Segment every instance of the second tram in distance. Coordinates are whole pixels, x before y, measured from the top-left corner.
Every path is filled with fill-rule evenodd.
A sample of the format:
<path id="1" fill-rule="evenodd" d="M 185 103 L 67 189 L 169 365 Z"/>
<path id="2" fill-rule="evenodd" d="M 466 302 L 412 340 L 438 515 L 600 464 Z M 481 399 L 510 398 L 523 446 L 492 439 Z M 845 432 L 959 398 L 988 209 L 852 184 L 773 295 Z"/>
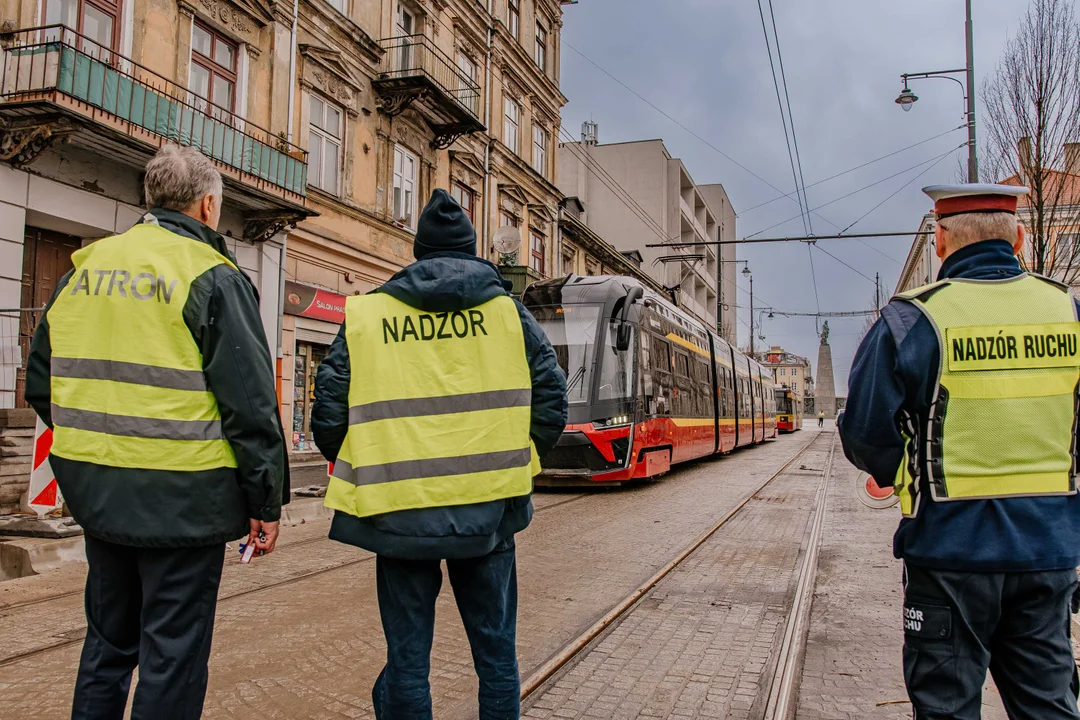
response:
<path id="1" fill-rule="evenodd" d="M 788 433 L 797 431 L 801 429 L 803 417 L 802 401 L 788 387 L 775 387 L 776 407 L 776 420 L 778 431 Z"/>
<path id="2" fill-rule="evenodd" d="M 566 374 L 569 405 L 568 424 L 556 447 L 543 458 L 544 471 L 537 484 L 558 484 L 576 481 L 619 482 L 652 477 L 666 472 L 674 464 L 762 442 L 777 435 L 774 383 L 770 372 L 664 298 L 631 278 L 618 276 L 588 277 L 572 275 L 534 284 L 525 291 L 523 302 L 545 331 Z"/>

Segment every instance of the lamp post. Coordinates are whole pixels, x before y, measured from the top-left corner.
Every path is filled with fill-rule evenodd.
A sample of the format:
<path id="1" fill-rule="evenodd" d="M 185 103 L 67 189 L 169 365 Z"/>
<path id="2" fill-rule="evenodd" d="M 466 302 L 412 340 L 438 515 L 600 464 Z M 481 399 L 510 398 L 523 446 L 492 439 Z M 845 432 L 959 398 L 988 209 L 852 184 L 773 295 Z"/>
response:
<path id="1" fill-rule="evenodd" d="M 972 0 L 966 0 L 966 21 L 965 25 L 966 45 L 966 68 L 916 73 L 906 73 L 901 75 L 904 85 L 903 90 L 895 101 L 905 111 L 909 111 L 918 98 L 908 87 L 909 80 L 917 79 L 936 78 L 948 79 L 958 83 L 964 90 L 965 94 L 969 152 L 968 163 L 968 182 L 978 183 L 978 169 L 976 139 L 976 113 L 973 41 Z M 966 84 L 951 75 L 966 74 Z"/>
<path id="2" fill-rule="evenodd" d="M 750 286 L 750 353 L 752 357 L 754 353 L 754 310 L 753 303 L 754 299 L 753 290 L 753 279 L 751 271 L 748 264 L 743 267 L 742 274 L 747 277 L 748 277 Z"/>
<path id="3" fill-rule="evenodd" d="M 748 270 L 748 261 L 744 260 L 726 260 L 718 256 L 719 271 L 718 296 L 718 316 L 717 325 L 718 331 L 723 337 L 723 312 L 729 302 L 725 302 L 724 287 L 724 281 L 723 264 L 743 264 L 744 268 L 743 275 L 747 274 Z"/>

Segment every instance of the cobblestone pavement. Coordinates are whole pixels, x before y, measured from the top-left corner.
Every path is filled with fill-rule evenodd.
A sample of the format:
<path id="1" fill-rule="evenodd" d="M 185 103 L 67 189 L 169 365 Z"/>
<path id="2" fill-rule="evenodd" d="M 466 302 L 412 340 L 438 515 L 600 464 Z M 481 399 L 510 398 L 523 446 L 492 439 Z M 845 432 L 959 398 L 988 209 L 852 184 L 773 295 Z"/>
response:
<path id="1" fill-rule="evenodd" d="M 328 522 L 321 521 L 285 530 L 278 553 L 247 566 L 228 560 L 221 591 L 205 717 L 210 718 L 371 718 L 370 688 L 385 656 L 375 597 L 372 555 L 325 539 Z M 658 482 L 616 490 L 536 495 L 538 512 L 530 528 L 519 536 L 519 660 L 525 676 L 597 620 L 641 582 L 656 571 L 816 435 L 811 430 L 719 459 L 684 466 Z M 84 624 L 80 597 L 81 574 L 67 571 L 64 582 L 27 578 L 25 592 L 0 595 L 0 715 L 17 718 L 66 718 Z M 474 718 L 476 685 L 467 643 L 446 582 L 438 607 L 432 682 L 437 718 Z M 16 657 L 60 642 L 70 644 L 42 653 Z M 751 572 L 754 559 L 745 558 L 738 572 Z M 71 594 L 47 601 L 49 592 Z M 34 596 L 43 602 L 19 606 Z M 287 583 L 259 590 L 268 583 Z"/>
<path id="2" fill-rule="evenodd" d="M 857 482 L 866 478 L 838 454 L 830 488 L 802 677 L 797 714 L 798 720 L 899 720 L 912 717 L 902 676 L 902 564 L 892 557 L 892 536 L 900 517 L 898 509 L 873 510 L 860 503 L 855 493 Z M 984 720 L 1004 720 L 1006 716 L 992 681 L 984 688 Z"/>
<path id="3" fill-rule="evenodd" d="M 833 434 L 829 432 L 818 438 L 807 454 L 760 493 L 560 673 L 528 699 L 522 715 L 529 718 L 761 718 L 768 699 L 778 639 L 782 636 L 795 589 L 797 570 Z"/>

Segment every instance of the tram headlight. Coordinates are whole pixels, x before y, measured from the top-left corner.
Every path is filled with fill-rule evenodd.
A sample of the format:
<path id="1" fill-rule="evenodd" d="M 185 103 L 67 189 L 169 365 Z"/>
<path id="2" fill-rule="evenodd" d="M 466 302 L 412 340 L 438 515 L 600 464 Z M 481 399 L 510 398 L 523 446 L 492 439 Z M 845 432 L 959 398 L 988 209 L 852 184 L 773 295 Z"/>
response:
<path id="1" fill-rule="evenodd" d="M 618 426 L 622 426 L 630 424 L 630 419 L 628 415 L 618 415 L 607 419 L 597 420 L 593 422 L 594 427 L 601 428 L 609 428 Z"/>

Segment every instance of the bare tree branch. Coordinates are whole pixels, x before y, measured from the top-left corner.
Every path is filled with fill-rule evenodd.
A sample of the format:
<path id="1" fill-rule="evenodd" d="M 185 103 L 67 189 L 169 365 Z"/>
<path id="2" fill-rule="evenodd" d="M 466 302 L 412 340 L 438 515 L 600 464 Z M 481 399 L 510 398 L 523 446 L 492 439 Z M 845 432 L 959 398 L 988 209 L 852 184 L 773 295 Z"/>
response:
<path id="1" fill-rule="evenodd" d="M 1029 269 L 1074 285 L 1080 277 L 1080 243 L 1068 242 L 1055 249 L 1056 233 L 1072 221 L 1074 196 L 1080 189 L 1080 179 L 1060 172 L 1078 169 L 1066 167 L 1066 144 L 1080 141 L 1080 27 L 1071 0 L 1034 0 L 1015 36 L 1010 37 L 996 71 L 983 83 L 982 98 L 985 109 L 981 123 L 984 148 L 982 164 L 987 177 L 1004 182 L 1015 176 L 1015 180 L 1031 188 L 1027 207 L 1020 210 L 1028 230 L 1028 241 L 1022 260 Z"/>

